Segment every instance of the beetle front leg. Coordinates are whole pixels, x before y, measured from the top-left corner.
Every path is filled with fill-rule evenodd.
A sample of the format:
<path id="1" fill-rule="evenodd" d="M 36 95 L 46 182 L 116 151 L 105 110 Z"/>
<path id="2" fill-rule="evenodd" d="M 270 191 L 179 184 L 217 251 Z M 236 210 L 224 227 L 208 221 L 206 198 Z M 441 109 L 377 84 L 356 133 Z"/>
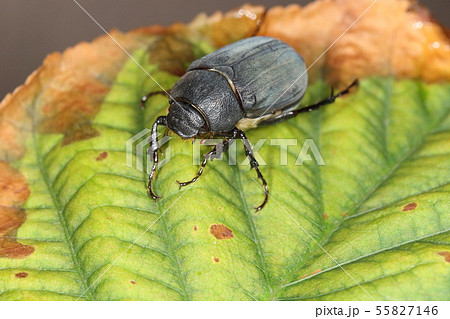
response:
<path id="1" fill-rule="evenodd" d="M 197 174 L 192 180 L 185 182 L 181 182 L 177 181 L 178 185 L 179 184 L 180 188 L 184 186 L 188 185 L 198 180 L 199 177 L 201 176 L 206 165 L 208 160 L 212 157 L 216 155 L 220 156 L 223 152 L 227 151 L 229 147 L 234 140 L 234 139 L 228 140 L 230 139 L 227 139 L 222 142 L 214 146 L 213 150 L 212 150 L 204 155 L 204 159 L 199 170 Z M 217 151 L 220 151 L 219 155 L 218 155 Z"/>
<path id="2" fill-rule="evenodd" d="M 151 197 L 156 200 L 157 199 L 161 196 L 157 196 L 153 191 L 152 186 L 152 181 L 155 175 L 156 170 L 159 160 L 158 152 L 159 148 L 157 127 L 158 125 L 162 125 L 167 126 L 167 123 L 166 116 L 161 116 L 156 119 L 156 120 L 153 125 L 150 140 L 150 149 L 152 153 L 153 165 L 151 171 L 149 175 L 148 185 L 148 189 Z"/>
<path id="3" fill-rule="evenodd" d="M 257 173 L 258 178 L 260 179 L 263 185 L 265 195 L 263 203 L 257 207 L 255 207 L 256 211 L 260 211 L 266 204 L 268 200 L 269 193 L 269 189 L 266 181 L 259 169 L 259 164 L 255 158 L 252 150 L 251 145 L 244 132 L 236 128 L 235 130 L 237 134 L 237 135 L 243 142 L 246 155 L 249 159 L 251 167 L 255 169 Z"/>

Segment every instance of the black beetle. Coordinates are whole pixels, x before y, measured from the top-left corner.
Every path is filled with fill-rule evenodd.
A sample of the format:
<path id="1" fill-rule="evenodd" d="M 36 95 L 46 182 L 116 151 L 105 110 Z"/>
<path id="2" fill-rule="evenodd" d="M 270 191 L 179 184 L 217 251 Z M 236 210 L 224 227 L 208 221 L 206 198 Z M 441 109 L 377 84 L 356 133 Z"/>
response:
<path id="1" fill-rule="evenodd" d="M 170 105 L 168 115 L 158 117 L 153 125 L 150 140 L 153 164 L 149 177 L 148 188 L 152 199 L 160 198 L 152 191 L 152 183 L 158 163 L 158 149 L 157 126 L 162 124 L 184 139 L 200 137 L 224 137 L 224 141 L 218 144 L 206 154 L 197 175 L 191 180 L 186 182 L 178 182 L 181 187 L 196 181 L 201 175 L 208 160 L 216 157 L 228 149 L 231 143 L 238 138 L 243 140 L 245 152 L 264 187 L 265 197 L 263 203 L 255 209 L 260 211 L 267 202 L 269 191 L 266 181 L 261 173 L 244 130 L 262 125 L 272 124 L 294 117 L 300 113 L 312 111 L 323 105 L 330 104 L 338 97 L 349 92 L 349 88 L 357 84 L 356 80 L 343 91 L 324 100 L 301 109 L 295 109 L 303 97 L 307 87 L 307 79 L 306 66 L 302 57 L 292 48 L 280 40 L 268 37 L 257 36 L 245 39 L 226 46 L 193 62 L 184 74 L 167 94 Z M 151 96 L 162 92 L 152 92 L 142 98 L 141 103 L 144 106 L 147 99 Z"/>

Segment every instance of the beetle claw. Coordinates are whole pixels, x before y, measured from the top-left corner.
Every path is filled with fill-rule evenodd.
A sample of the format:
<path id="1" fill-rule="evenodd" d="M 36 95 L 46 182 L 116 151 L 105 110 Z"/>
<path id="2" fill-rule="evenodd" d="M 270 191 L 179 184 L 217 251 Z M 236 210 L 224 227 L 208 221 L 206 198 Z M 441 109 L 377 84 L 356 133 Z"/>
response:
<path id="1" fill-rule="evenodd" d="M 268 197 L 269 193 L 268 187 L 267 185 L 263 185 L 265 186 L 265 197 L 262 204 L 257 207 L 253 207 L 256 211 L 254 212 L 259 212 L 264 207 L 268 201 Z"/>
<path id="2" fill-rule="evenodd" d="M 256 211 L 257 212 L 258 212 L 265 206 L 268 201 L 269 193 L 269 189 L 266 181 L 261 173 L 257 167 L 255 167 L 258 177 L 261 181 L 263 185 L 264 189 L 264 194 L 265 196 L 263 201 L 262 204 L 257 207 L 253 207 Z"/>
<path id="3" fill-rule="evenodd" d="M 149 195 L 153 198 L 152 199 L 156 200 L 161 198 L 161 196 L 156 195 L 153 191 L 151 181 L 151 179 L 149 179 L 148 185 L 147 187 L 149 191 Z"/>
<path id="4" fill-rule="evenodd" d="M 161 198 L 161 196 L 156 195 L 151 188 L 152 187 L 149 187 L 149 191 L 150 195 L 152 198 L 152 199 L 156 200 Z"/>
<path id="5" fill-rule="evenodd" d="M 179 184 L 179 189 L 180 189 L 185 186 L 193 182 L 192 180 L 187 182 L 181 182 L 177 180 L 176 182 Z"/>

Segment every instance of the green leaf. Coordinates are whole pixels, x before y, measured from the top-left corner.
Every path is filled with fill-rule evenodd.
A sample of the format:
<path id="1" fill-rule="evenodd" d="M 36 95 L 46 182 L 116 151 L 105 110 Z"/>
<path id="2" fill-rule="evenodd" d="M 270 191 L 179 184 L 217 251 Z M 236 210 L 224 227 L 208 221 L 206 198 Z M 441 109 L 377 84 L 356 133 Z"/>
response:
<path id="1" fill-rule="evenodd" d="M 271 197 L 266 207 L 257 214 L 252 207 L 262 202 L 263 192 L 250 165 L 228 165 L 227 159 L 209 162 L 201 179 L 179 191 L 176 181 L 190 180 L 199 168 L 192 164 L 192 144 L 172 134 L 164 150 L 172 159 L 158 171 L 154 189 L 164 197 L 155 202 L 149 198 L 146 190 L 147 174 L 126 165 L 126 141 L 151 125 L 156 117 L 167 113 L 167 98 L 154 96 L 143 111 L 139 106 L 140 96 L 160 89 L 131 59 L 122 69 L 93 122 L 96 137 L 65 144 L 63 134 L 42 134 L 35 130 L 27 142 L 27 156 L 13 164 L 28 180 L 31 194 L 25 206 L 27 218 L 16 234 L 21 243 L 34 246 L 35 252 L 25 259 L 0 258 L 0 299 L 103 300 L 365 300 L 442 300 L 450 297 L 450 209 L 448 201 L 450 156 L 450 84 L 426 84 L 419 81 L 374 78 L 362 80 L 358 91 L 322 109 L 279 124 L 248 131 L 248 137 L 255 145 L 259 139 L 267 139 L 258 155 L 267 163 L 260 168 L 269 185 Z M 136 51 L 134 57 L 168 90 L 178 78 L 150 65 L 145 51 Z M 313 139 L 326 165 L 321 166 L 314 160 L 295 165 L 305 139 Z M 329 94 L 329 87 L 320 82 L 310 87 L 302 104 L 312 103 Z M 287 165 L 280 165 L 280 146 L 270 144 L 275 139 L 294 139 L 298 145 L 288 146 Z M 241 142 L 237 142 L 238 164 L 245 160 Z"/>

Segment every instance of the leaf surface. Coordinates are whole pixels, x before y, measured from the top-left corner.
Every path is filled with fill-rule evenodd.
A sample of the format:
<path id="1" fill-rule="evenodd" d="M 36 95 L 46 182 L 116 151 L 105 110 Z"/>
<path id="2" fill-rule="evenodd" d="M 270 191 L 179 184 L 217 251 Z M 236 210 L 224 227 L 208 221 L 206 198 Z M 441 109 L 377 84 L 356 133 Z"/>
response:
<path id="1" fill-rule="evenodd" d="M 5 138 L 0 173 L 0 300 L 384 300 L 448 300 L 450 293 L 450 210 L 448 198 L 450 174 L 450 85 L 446 82 L 430 85 L 422 81 L 373 76 L 362 80 L 358 89 L 324 108 L 275 125 L 249 130 L 247 136 L 258 149 L 257 160 L 270 188 L 270 201 L 260 213 L 253 210 L 263 199 L 262 187 L 245 159 L 241 141 L 236 143 L 236 165 L 231 165 L 232 155 L 210 162 L 198 182 L 179 190 L 176 181 L 191 180 L 199 168 L 193 164 L 193 144 L 171 133 L 162 151 L 170 160 L 158 170 L 155 189 L 163 197 L 157 201 L 150 200 L 146 190 L 147 176 L 141 156 L 127 157 L 127 141 L 152 125 L 157 116 L 167 114 L 167 98 L 156 95 L 149 100 L 145 109 L 140 109 L 139 100 L 143 95 L 160 89 L 140 65 L 167 90 L 178 80 L 179 70 L 193 59 L 212 51 L 213 47 L 201 36 L 191 37 L 180 46 L 183 56 L 172 64 L 168 48 L 177 43 L 170 35 L 159 42 L 137 33 L 129 45 L 134 60 L 121 58 L 114 66 L 116 74 L 100 63 L 100 77 L 92 77 L 88 83 L 76 78 L 74 106 L 50 103 L 45 86 L 32 90 L 45 92 L 24 105 L 23 124 L 21 145 L 15 149 L 13 140 Z M 330 87 L 317 80 L 308 89 L 302 105 L 311 104 L 329 95 Z M 314 152 L 301 147 L 313 140 L 325 164 L 319 166 Z M 148 134 L 142 134 L 132 145 L 147 145 Z M 0 118 L 0 133 L 7 131 L 12 120 L 7 123 Z M 278 144 L 288 140 L 286 152 Z M 80 94 L 86 87 L 91 90 L 85 95 Z"/>

